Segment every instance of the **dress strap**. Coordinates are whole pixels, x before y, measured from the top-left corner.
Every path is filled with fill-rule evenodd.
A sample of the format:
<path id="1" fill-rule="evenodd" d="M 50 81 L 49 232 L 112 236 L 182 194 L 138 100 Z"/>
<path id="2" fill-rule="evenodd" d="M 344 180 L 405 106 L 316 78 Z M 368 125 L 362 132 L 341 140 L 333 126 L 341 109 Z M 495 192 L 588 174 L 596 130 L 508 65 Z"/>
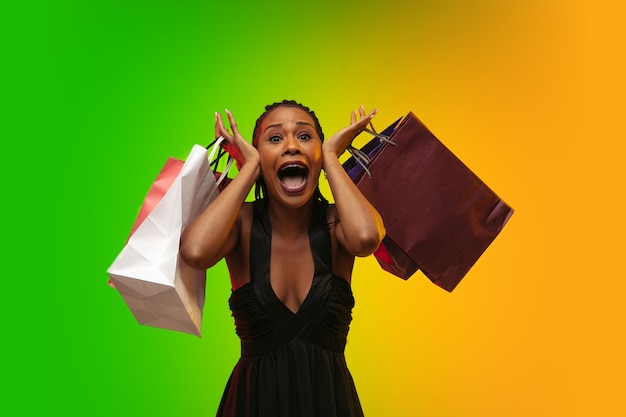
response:
<path id="1" fill-rule="evenodd" d="M 311 249 L 313 255 L 315 266 L 315 276 L 332 272 L 332 251 L 329 227 L 327 220 L 327 213 L 328 203 L 316 200 L 314 200 L 314 204 L 313 213 L 309 229 L 309 237 Z"/>
<path id="2" fill-rule="evenodd" d="M 271 227 L 266 199 L 261 199 L 253 202 L 253 219 L 251 228 L 250 245 L 250 278 L 252 282 L 259 281 L 269 278 L 271 251 Z"/>

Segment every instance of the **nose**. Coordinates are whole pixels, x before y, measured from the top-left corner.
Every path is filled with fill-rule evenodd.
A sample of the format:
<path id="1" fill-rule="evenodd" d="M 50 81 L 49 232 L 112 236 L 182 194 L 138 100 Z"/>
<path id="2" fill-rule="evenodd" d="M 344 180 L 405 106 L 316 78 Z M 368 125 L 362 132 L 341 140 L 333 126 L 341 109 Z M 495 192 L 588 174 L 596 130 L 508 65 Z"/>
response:
<path id="1" fill-rule="evenodd" d="M 284 143 L 285 143 L 285 150 L 284 154 L 299 154 L 301 153 L 300 144 L 297 138 L 293 136 L 289 135 L 286 139 Z"/>

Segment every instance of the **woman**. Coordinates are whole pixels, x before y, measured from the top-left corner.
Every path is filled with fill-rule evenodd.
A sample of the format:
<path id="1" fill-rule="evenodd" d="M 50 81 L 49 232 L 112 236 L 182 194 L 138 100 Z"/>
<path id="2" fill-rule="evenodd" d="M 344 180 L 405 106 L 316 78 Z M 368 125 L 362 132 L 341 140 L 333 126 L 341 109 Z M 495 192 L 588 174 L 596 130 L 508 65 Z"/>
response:
<path id="1" fill-rule="evenodd" d="M 251 146 L 240 134 L 232 114 L 226 111 L 232 133 L 225 127 L 220 114 L 216 114 L 216 136 L 224 136 L 227 149 L 236 158 L 240 172 L 209 206 L 186 228 L 181 241 L 181 257 L 194 268 L 206 269 L 225 257 L 228 267 L 233 291 L 229 302 L 241 342 L 241 356 L 230 377 L 218 411 L 218 416 L 325 416 L 363 416 L 361 406 L 343 354 L 354 302 L 350 286 L 354 257 L 370 255 L 376 250 L 385 234 L 382 218 L 357 189 L 340 164 L 338 158 L 375 115 L 376 109 L 366 114 L 363 108 L 351 114 L 351 124 L 325 141 L 316 115 L 306 107 L 293 101 L 284 101 L 268 106 L 257 122 Z M 319 192 L 318 179 L 323 168 L 336 204 L 329 205 Z M 244 202 L 255 182 L 257 201 Z"/>

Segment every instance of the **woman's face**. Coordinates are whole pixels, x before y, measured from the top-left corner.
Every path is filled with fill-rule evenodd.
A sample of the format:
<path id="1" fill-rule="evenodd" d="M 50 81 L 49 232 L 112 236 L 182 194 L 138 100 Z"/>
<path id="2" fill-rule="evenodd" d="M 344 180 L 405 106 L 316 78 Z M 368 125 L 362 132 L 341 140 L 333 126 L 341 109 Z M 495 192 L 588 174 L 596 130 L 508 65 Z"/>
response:
<path id="1" fill-rule="evenodd" d="M 301 207 L 310 200 L 318 184 L 319 175 L 322 167 L 322 143 L 316 131 L 313 119 L 307 112 L 297 107 L 287 106 L 279 106 L 266 115 L 261 124 L 257 146 L 261 160 L 261 170 L 269 198 L 274 199 L 289 207 Z"/>

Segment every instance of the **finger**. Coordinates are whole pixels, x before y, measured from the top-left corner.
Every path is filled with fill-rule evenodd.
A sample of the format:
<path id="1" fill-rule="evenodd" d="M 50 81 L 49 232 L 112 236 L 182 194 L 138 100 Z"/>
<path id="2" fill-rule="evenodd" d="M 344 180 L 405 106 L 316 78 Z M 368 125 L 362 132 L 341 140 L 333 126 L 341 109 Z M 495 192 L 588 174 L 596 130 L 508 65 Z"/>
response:
<path id="1" fill-rule="evenodd" d="M 373 110 L 368 114 L 363 114 L 361 118 L 354 126 L 357 129 L 359 134 L 367 125 L 375 115 L 378 111 L 376 108 L 375 110 Z"/>
<path id="2" fill-rule="evenodd" d="M 366 113 L 363 105 L 361 105 L 359 109 L 359 114 L 360 112 L 361 119 L 366 117 Z"/>
<path id="3" fill-rule="evenodd" d="M 227 129 L 225 127 L 220 113 L 216 112 L 216 123 L 215 130 L 216 138 L 222 135 L 225 139 L 230 140 L 231 136 Z"/>
<path id="4" fill-rule="evenodd" d="M 356 110 L 354 110 L 351 112 L 350 121 L 350 125 L 354 125 L 352 124 L 356 123 Z"/>
<path id="5" fill-rule="evenodd" d="M 362 114 L 361 117 L 357 123 L 356 123 L 359 129 L 359 130 L 363 130 L 372 119 L 373 118 L 375 113 L 373 115 L 371 112 L 368 114 Z"/>
<path id="6" fill-rule="evenodd" d="M 218 112 L 215 112 L 215 138 L 217 138 L 221 135 L 221 131 L 220 126 L 221 118 Z"/>
<path id="7" fill-rule="evenodd" d="M 225 111 L 228 117 L 230 126 L 233 133 L 233 135 L 238 135 L 239 133 L 236 122 L 233 115 L 232 114 L 227 108 Z"/>

